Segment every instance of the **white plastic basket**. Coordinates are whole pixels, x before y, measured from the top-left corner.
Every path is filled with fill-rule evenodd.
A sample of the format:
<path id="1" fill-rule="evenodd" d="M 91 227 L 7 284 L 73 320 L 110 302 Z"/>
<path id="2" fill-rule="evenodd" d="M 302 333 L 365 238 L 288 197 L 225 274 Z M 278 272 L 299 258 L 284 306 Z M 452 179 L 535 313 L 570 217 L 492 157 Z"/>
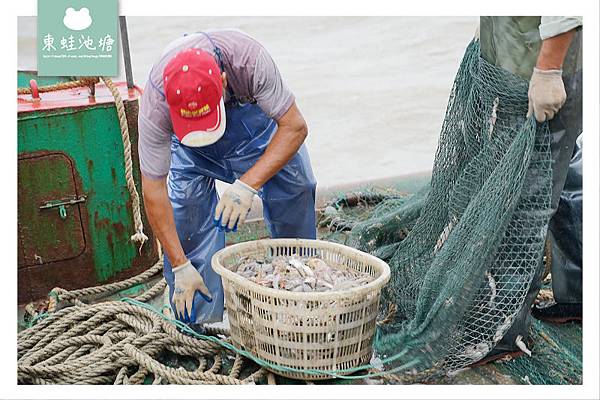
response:
<path id="1" fill-rule="evenodd" d="M 389 266 L 383 261 L 371 255 L 343 245 L 317 240 L 291 239 L 266 239 L 232 245 L 217 252 L 212 259 L 212 267 L 222 278 L 226 306 L 231 327 L 231 338 L 234 344 L 275 365 L 302 369 L 314 369 L 326 371 L 342 370 L 365 364 L 370 361 L 381 290 L 390 278 Z M 342 291 L 303 293 L 267 288 L 250 281 L 232 271 L 244 257 L 252 257 L 261 260 L 268 256 L 291 256 L 316 257 L 370 274 L 375 279 L 367 285 Z M 275 373 L 292 378 L 314 380 L 332 378 L 327 374 L 317 375 L 298 372 L 283 372 L 272 368 Z"/>

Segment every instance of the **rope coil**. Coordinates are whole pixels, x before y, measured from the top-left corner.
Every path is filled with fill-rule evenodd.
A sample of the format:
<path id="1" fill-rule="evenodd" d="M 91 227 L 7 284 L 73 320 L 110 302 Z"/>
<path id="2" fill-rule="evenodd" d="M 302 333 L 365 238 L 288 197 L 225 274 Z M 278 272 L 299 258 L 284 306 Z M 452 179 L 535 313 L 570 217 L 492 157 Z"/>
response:
<path id="1" fill-rule="evenodd" d="M 142 384 L 152 377 L 152 384 L 251 384 L 266 374 L 266 370 L 259 368 L 242 379 L 243 357 L 227 349 L 217 342 L 183 334 L 168 319 L 149 309 L 121 301 L 106 301 L 87 305 L 83 300 L 107 296 L 143 283 L 150 282 L 162 269 L 164 263 L 160 261 L 143 273 L 123 281 L 106 285 L 70 291 L 58 288 L 54 289 L 49 297 L 55 304 L 49 306 L 48 313 L 36 324 L 18 334 L 17 347 L 18 357 L 17 366 L 18 382 L 36 384 Z M 193 359 L 197 365 L 194 370 L 170 367 L 161 361 L 161 357 L 169 353 Z M 166 286 L 165 280 L 162 279 L 132 301 L 147 301 L 162 294 Z M 228 335 L 228 331 L 221 328 L 207 329 L 209 335 Z M 223 364 L 224 357 L 235 358 L 228 372 Z"/>
<path id="2" fill-rule="evenodd" d="M 18 357 L 17 370 L 19 383 L 60 384 L 140 384 L 151 374 L 158 383 L 193 384 L 245 384 L 257 379 L 256 375 L 240 378 L 242 358 L 237 356 L 229 372 L 223 372 L 222 354 L 223 350 L 218 344 L 184 335 L 166 320 L 143 308 L 118 301 L 111 301 L 81 307 L 75 306 L 67 308 L 68 312 L 59 312 L 47 318 L 50 324 L 39 324 L 18 334 Z M 166 351 L 198 360 L 196 369 L 192 371 L 168 366 L 157 359 Z"/>

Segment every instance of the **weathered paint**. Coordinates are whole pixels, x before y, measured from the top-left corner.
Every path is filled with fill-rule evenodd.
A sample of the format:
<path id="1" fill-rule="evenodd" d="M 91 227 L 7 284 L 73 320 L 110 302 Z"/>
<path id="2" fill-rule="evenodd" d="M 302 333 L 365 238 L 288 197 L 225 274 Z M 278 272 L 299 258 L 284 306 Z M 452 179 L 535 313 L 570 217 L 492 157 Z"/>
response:
<path id="1" fill-rule="evenodd" d="M 151 239 L 138 254 L 138 246 L 129 239 L 135 231 L 130 198 L 124 175 L 123 145 L 116 111 L 111 95 L 109 102 L 105 96 L 107 89 L 98 85 L 96 93 L 102 97 L 87 101 L 86 88 L 61 91 L 57 93 L 41 93 L 42 100 L 35 108 L 27 100 L 27 95 L 19 96 L 18 131 L 19 177 L 19 229 L 36 239 L 26 247 L 21 241 L 19 247 L 19 301 L 43 296 L 54 286 L 72 288 L 101 283 L 136 273 L 152 264 L 157 258 L 156 247 L 144 215 L 145 231 Z M 127 112 L 134 163 L 134 178 L 141 194 L 140 176 L 137 159 L 137 117 L 139 89 L 130 90 L 119 84 Z M 59 200 L 73 195 L 85 197 L 86 202 L 66 207 L 67 219 L 60 218 L 58 209 L 44 209 L 35 214 L 33 206 L 21 217 L 25 204 L 39 202 L 38 207 L 50 200 Z M 41 254 L 53 254 L 56 259 L 61 252 L 64 257 L 62 261 L 57 259 L 37 265 L 28 262 L 37 250 Z M 85 249 L 81 255 L 73 257 L 81 238 L 81 231 Z M 45 159 L 36 166 L 22 163 L 32 158 Z M 80 211 L 79 231 L 75 230 L 76 218 L 75 208 Z M 71 181 L 65 168 L 70 163 L 72 167 Z M 44 223 L 38 224 L 41 218 L 53 218 Z M 30 288 L 29 293 L 21 294 L 21 288 Z"/>
<path id="2" fill-rule="evenodd" d="M 78 196 L 72 167 L 69 157 L 61 153 L 37 154 L 31 152 L 28 156 L 19 158 L 18 165 L 18 197 L 19 201 L 18 214 L 19 239 L 23 254 L 24 260 L 19 266 L 21 268 L 78 257 L 85 251 L 85 239 L 78 205 L 63 207 L 65 213 L 64 218 L 60 215 L 60 207 L 39 208 L 44 205 L 56 200 L 76 199 Z"/>
<path id="3" fill-rule="evenodd" d="M 114 104 L 114 99 L 111 93 L 103 83 L 99 83 L 95 85 L 95 96 L 90 96 L 90 87 L 80 87 L 69 89 L 40 93 L 40 99 L 35 99 L 29 94 L 22 94 L 17 96 L 18 113 L 20 117 L 27 118 L 22 114 L 33 111 L 48 111 L 52 113 L 56 113 L 60 110 L 67 113 L 72 109 L 81 107 L 84 108 L 96 105 L 105 105 Z M 125 82 L 114 82 L 121 96 L 124 101 L 137 101 L 142 91 L 136 87 L 128 89 Z M 37 114 L 31 117 L 37 117 Z M 29 87 L 28 83 L 25 87 Z"/>

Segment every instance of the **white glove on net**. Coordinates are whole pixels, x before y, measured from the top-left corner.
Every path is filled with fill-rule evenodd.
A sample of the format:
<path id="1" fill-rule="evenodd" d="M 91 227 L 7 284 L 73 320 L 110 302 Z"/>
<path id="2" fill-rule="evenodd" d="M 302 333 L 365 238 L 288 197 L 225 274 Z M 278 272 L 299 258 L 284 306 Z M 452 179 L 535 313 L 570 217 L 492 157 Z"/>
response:
<path id="1" fill-rule="evenodd" d="M 192 308 L 195 292 L 198 291 L 207 299 L 212 300 L 212 296 L 209 290 L 205 284 L 202 277 L 189 260 L 187 262 L 177 267 L 173 268 L 174 278 L 174 290 L 172 300 L 175 305 L 177 317 L 181 319 L 186 319 L 186 310 L 189 320 L 195 320 L 195 313 Z"/>
<path id="2" fill-rule="evenodd" d="M 257 191 L 240 180 L 236 180 L 223 194 L 215 210 L 215 224 L 222 229 L 233 230 L 236 225 L 240 225 L 245 221 L 246 217 L 252 206 L 253 198 Z"/>
<path id="3" fill-rule="evenodd" d="M 551 120 L 564 104 L 567 98 L 562 77 L 562 70 L 541 70 L 535 67 L 530 80 L 528 95 L 529 103 L 527 118 L 533 114 L 538 122 L 543 122 L 547 120 Z"/>

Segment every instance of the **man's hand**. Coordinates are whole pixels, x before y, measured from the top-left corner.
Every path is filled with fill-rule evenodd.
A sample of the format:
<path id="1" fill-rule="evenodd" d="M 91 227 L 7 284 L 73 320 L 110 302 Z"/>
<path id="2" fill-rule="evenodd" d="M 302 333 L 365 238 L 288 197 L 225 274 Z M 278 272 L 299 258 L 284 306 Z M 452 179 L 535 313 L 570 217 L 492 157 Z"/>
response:
<path id="1" fill-rule="evenodd" d="M 529 100 L 529 107 L 527 117 L 534 115 L 537 121 L 541 123 L 547 120 L 551 120 L 564 104 L 566 100 L 566 93 L 563 82 L 561 69 L 553 70 L 541 70 L 535 67 L 530 81 L 528 94 Z"/>
<path id="2" fill-rule="evenodd" d="M 562 77 L 562 65 L 575 32 L 576 31 L 572 30 L 543 40 L 538 57 L 537 62 L 531 77 L 528 94 L 529 98 L 529 107 L 527 117 L 533 114 L 539 123 L 552 119 L 564 104 L 566 100 L 566 94 Z"/>
<path id="3" fill-rule="evenodd" d="M 192 265 L 191 261 L 187 260 L 183 265 L 173 268 L 174 278 L 174 289 L 172 299 L 176 309 L 176 315 L 178 319 L 184 322 L 194 322 L 196 318 L 195 311 L 193 308 L 193 300 L 196 291 L 199 291 L 203 298 L 208 301 L 212 301 L 212 296 L 209 290 L 206 286 L 199 272 Z"/>
<path id="4" fill-rule="evenodd" d="M 252 205 L 253 198 L 257 191 L 240 180 L 236 180 L 223 194 L 215 210 L 214 222 L 216 226 L 227 231 L 236 231 L 238 225 L 243 223 Z"/>

